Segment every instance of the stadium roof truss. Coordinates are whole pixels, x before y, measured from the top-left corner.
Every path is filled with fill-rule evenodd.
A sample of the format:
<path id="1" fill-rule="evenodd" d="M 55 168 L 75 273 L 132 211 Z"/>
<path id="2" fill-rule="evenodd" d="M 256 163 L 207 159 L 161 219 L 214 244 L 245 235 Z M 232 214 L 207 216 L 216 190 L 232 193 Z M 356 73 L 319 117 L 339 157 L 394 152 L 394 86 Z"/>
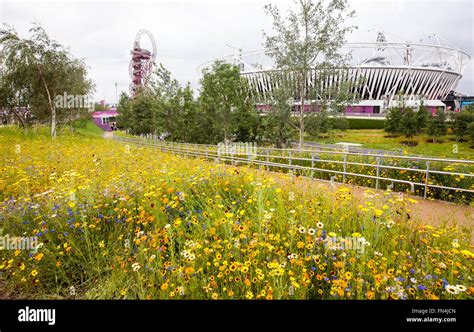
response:
<path id="1" fill-rule="evenodd" d="M 325 82 L 318 82 L 318 69 L 310 69 L 307 85 L 322 91 L 313 91 L 319 98 L 326 88 L 349 81 L 354 84 L 359 81 L 364 83 L 356 87 L 356 92 L 361 100 L 383 100 L 389 103 L 396 95 L 401 95 L 408 100 L 416 98 L 428 100 L 443 100 L 450 91 L 455 89 L 464 69 L 470 60 L 470 56 L 465 52 L 455 48 L 439 45 L 387 42 L 384 37 L 379 35 L 377 42 L 369 43 L 347 43 L 343 48 L 343 53 L 349 54 L 351 59 L 347 68 L 336 71 L 336 75 L 324 77 Z M 291 73 L 282 74 L 281 70 L 276 69 L 272 58 L 263 50 L 257 50 L 226 56 L 220 60 L 240 66 L 242 76 L 248 80 L 252 95 L 260 102 L 268 101 L 273 99 L 273 89 L 280 85 L 282 79 L 292 79 Z M 199 67 L 207 67 L 211 62 L 207 62 Z"/>

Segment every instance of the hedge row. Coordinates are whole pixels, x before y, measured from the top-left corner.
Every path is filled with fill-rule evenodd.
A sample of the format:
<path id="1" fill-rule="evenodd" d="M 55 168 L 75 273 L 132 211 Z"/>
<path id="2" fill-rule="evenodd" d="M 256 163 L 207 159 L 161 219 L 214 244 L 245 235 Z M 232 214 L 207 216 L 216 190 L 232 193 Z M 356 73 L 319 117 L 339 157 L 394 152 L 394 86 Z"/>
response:
<path id="1" fill-rule="evenodd" d="M 383 129 L 385 126 L 385 120 L 374 119 L 356 118 L 348 118 L 349 128 L 350 129 Z"/>

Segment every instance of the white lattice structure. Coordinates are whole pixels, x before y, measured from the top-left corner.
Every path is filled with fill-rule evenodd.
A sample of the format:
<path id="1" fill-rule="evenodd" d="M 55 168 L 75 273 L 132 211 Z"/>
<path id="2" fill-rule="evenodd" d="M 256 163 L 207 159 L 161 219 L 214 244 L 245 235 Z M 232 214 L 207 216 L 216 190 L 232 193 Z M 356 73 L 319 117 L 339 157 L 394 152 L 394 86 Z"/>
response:
<path id="1" fill-rule="evenodd" d="M 318 70 L 312 70 L 308 76 L 308 86 L 326 91 L 328 86 L 336 85 L 344 81 L 361 82 L 355 90 L 360 101 L 352 108 L 348 109 L 348 113 L 382 113 L 386 108 L 398 104 L 401 95 L 406 105 L 418 106 L 422 101 L 428 107 L 445 107 L 442 102 L 450 91 L 455 89 L 465 67 L 470 60 L 470 56 L 463 51 L 448 46 L 413 43 L 401 43 L 387 42 L 383 33 L 379 33 L 376 43 L 347 43 L 344 47 L 343 52 L 351 54 L 351 61 L 348 69 L 341 69 L 336 75 L 326 78 L 324 83 L 318 82 Z M 240 66 L 242 76 L 248 80 L 251 94 L 255 97 L 259 104 L 265 105 L 272 101 L 272 89 L 278 86 L 282 79 L 289 79 L 283 73 L 275 69 L 272 59 L 262 50 L 257 50 L 224 57 L 219 59 Z M 320 92 L 314 90 L 316 97 Z"/>

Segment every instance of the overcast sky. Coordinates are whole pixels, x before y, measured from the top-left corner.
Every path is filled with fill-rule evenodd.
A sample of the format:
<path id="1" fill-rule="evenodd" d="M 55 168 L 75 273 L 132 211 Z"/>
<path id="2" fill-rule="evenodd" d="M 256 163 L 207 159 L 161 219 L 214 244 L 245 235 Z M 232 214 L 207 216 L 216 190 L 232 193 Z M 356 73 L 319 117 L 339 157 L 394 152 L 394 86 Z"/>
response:
<path id="1" fill-rule="evenodd" d="M 157 62 L 161 62 L 183 85 L 188 81 L 198 90 L 200 75 L 196 69 L 201 63 L 233 52 L 226 44 L 245 50 L 261 49 L 262 45 L 262 30 L 270 31 L 270 21 L 263 11 L 264 4 L 271 2 L 285 9 L 292 5 L 292 0 L 270 0 L 212 1 L 206 0 L 136 1 L 47 1 L 0 0 L 0 21 L 14 26 L 22 36 L 26 36 L 32 21 L 40 22 L 52 38 L 67 46 L 75 57 L 84 58 L 89 68 L 89 75 L 96 84 L 95 98 L 112 103 L 116 102 L 115 81 L 118 85 L 118 91 L 128 91 L 130 80 L 128 70 L 132 45 L 138 29 L 147 29 L 154 35 L 157 46 Z M 358 26 L 358 30 L 348 37 L 349 41 L 375 41 L 378 29 L 385 31 L 388 39 L 434 42 L 427 37 L 435 33 L 472 56 L 474 52 L 473 0 L 350 0 L 351 7 L 357 12 L 352 23 Z M 474 67 L 471 59 L 456 90 L 474 96 Z"/>

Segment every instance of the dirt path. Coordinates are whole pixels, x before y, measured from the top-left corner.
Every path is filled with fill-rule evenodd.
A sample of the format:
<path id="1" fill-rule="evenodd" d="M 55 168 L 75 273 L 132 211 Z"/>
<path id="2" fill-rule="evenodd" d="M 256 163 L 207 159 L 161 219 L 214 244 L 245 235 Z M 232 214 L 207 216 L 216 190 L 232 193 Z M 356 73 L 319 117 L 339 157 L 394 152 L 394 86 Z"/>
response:
<path id="1" fill-rule="evenodd" d="M 103 133 L 103 138 L 110 139 L 112 139 L 114 135 L 114 132 L 112 131 L 107 131 Z"/>
<path id="2" fill-rule="evenodd" d="M 1 280 L 1 275 L 0 277 L 0 300 L 9 300 L 18 299 L 18 297 L 16 296 L 8 290 L 3 280 Z"/>
<path id="3" fill-rule="evenodd" d="M 430 225 L 437 226 L 447 223 L 449 225 L 455 224 L 469 228 L 471 231 L 471 244 L 474 243 L 474 207 L 435 200 L 430 200 L 424 199 L 418 196 L 413 196 L 405 194 L 404 196 L 413 198 L 418 203 L 410 203 L 411 215 L 416 219 Z M 289 177 L 285 179 L 278 177 L 274 179 L 280 183 L 287 185 L 290 184 L 300 188 L 310 190 L 318 187 L 330 192 L 334 192 L 340 187 L 341 183 L 336 183 L 332 184 L 328 181 L 298 177 Z M 374 191 L 376 196 L 383 195 L 384 190 L 377 190 L 370 188 L 355 186 L 349 186 L 355 198 L 361 201 L 364 197 L 364 192 L 368 189 Z"/>

